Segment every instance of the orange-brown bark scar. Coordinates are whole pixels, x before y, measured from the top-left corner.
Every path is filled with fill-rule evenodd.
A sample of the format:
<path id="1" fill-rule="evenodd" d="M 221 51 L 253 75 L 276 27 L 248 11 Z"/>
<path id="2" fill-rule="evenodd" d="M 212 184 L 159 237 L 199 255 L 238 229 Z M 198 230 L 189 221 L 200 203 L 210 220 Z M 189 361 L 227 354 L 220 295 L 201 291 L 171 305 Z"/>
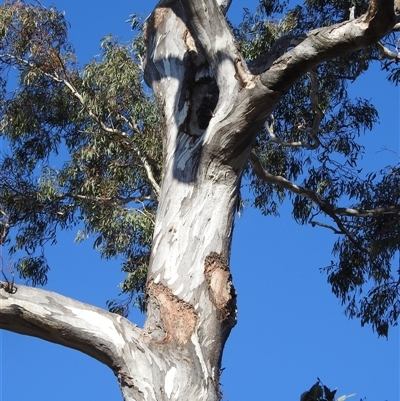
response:
<path id="1" fill-rule="evenodd" d="M 211 252 L 205 259 L 205 275 L 211 300 L 216 308 L 218 320 L 223 321 L 233 327 L 236 322 L 236 293 L 233 286 L 228 264 L 225 258 L 215 252 Z"/>
<path id="2" fill-rule="evenodd" d="M 198 316 L 193 306 L 173 294 L 170 289 L 159 283 L 150 282 L 147 287 L 147 291 L 150 291 L 157 300 L 159 304 L 162 319 L 166 335 L 162 342 L 174 342 L 180 344 L 186 343 L 193 333 L 198 320 Z"/>

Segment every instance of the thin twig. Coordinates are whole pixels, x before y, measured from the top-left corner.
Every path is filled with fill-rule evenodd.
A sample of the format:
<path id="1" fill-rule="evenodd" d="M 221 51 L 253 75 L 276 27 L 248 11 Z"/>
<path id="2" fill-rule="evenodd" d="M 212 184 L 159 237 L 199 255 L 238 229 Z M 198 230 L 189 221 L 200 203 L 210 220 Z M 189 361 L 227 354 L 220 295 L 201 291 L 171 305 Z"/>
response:
<path id="1" fill-rule="evenodd" d="M 315 71 L 310 71 L 310 77 L 311 89 L 310 93 L 311 105 L 314 112 L 314 117 L 313 122 L 311 127 L 306 126 L 305 122 L 298 126 L 299 130 L 309 133 L 311 140 L 307 142 L 299 141 L 293 141 L 289 142 L 277 137 L 274 132 L 274 116 L 271 114 L 269 118 L 269 124 L 265 123 L 265 127 L 267 131 L 270 138 L 270 141 L 278 144 L 284 147 L 305 148 L 311 150 L 317 149 L 321 145 L 320 141 L 318 137 L 318 132 L 320 123 L 324 116 L 317 99 L 318 95 L 318 84 L 317 75 Z"/>

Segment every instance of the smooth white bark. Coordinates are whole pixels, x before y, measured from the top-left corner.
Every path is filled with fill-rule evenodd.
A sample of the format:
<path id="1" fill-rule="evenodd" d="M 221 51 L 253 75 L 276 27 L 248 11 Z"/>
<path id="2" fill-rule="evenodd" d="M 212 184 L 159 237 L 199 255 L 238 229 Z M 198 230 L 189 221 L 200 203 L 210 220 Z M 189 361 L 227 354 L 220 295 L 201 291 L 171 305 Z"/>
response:
<path id="1" fill-rule="evenodd" d="M 148 312 L 144 329 L 139 329 L 124 318 L 50 292 L 19 286 L 15 295 L 0 288 L 0 328 L 38 337 L 80 350 L 108 365 L 116 373 L 125 401 L 201 400 L 214 401 L 219 397 L 220 363 L 224 344 L 236 320 L 236 303 L 229 270 L 229 259 L 234 217 L 242 171 L 249 157 L 254 139 L 268 116 L 291 85 L 305 73 L 324 61 L 372 44 L 392 29 L 395 22 L 393 1 L 373 0 L 366 15 L 332 27 L 318 29 L 305 36 L 281 41 L 294 48 L 267 52 L 248 67 L 236 48 L 234 40 L 219 6 L 224 1 L 206 0 L 162 0 L 146 22 L 145 37 L 148 48 L 145 73 L 146 81 L 152 87 L 164 121 L 164 167 L 147 288 Z"/>

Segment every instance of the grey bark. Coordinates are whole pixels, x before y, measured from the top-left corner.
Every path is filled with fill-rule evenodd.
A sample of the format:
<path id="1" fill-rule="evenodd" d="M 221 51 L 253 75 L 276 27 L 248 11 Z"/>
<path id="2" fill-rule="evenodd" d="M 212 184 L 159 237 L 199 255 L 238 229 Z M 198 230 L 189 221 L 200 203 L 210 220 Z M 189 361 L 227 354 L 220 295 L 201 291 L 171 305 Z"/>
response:
<path id="1" fill-rule="evenodd" d="M 160 2 L 146 22 L 145 35 L 148 51 L 145 66 L 146 81 L 152 88 L 160 107 L 165 126 L 164 141 L 164 169 L 147 286 L 148 306 L 146 324 L 142 330 L 123 318 L 50 292 L 19 286 L 14 294 L 0 288 L 0 328 L 38 337 L 80 350 L 108 365 L 116 373 L 125 401 L 201 400 L 214 401 L 219 398 L 219 376 L 223 347 L 236 320 L 236 302 L 229 269 L 229 259 L 234 217 L 242 171 L 249 157 L 254 139 L 270 113 L 296 80 L 322 62 L 374 43 L 391 30 L 395 23 L 394 1 L 372 0 L 368 12 L 360 17 L 331 27 L 314 30 L 303 37 L 287 37 L 248 66 L 239 53 L 223 13 L 226 9 L 214 0 L 166 0 Z"/>

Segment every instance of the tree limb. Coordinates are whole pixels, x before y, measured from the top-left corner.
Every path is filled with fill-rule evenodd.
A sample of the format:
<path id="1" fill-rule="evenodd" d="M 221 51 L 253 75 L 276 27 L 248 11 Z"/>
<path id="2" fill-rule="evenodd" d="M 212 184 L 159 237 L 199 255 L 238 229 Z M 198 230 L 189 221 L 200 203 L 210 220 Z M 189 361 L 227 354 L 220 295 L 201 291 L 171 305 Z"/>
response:
<path id="1" fill-rule="evenodd" d="M 273 43 L 271 47 L 267 52 L 263 53 L 248 63 L 248 67 L 251 72 L 255 75 L 261 74 L 269 68 L 270 68 L 274 61 L 285 54 L 289 48 L 293 48 L 299 44 L 308 37 L 304 35 L 297 36 L 292 34 L 288 34 L 279 38 Z"/>
<path id="2" fill-rule="evenodd" d="M 362 251 L 367 252 L 367 250 L 361 247 L 355 239 L 354 233 L 348 230 L 338 216 L 359 217 L 359 218 L 374 217 L 385 214 L 400 214 L 400 205 L 396 205 L 383 208 L 379 208 L 368 210 L 349 208 L 336 208 L 325 199 L 313 191 L 298 185 L 288 180 L 281 176 L 276 176 L 267 172 L 263 169 L 257 156 L 252 152 L 249 157 L 249 160 L 253 167 L 254 171 L 259 178 L 268 183 L 277 185 L 305 198 L 310 199 L 323 212 L 330 217 L 336 224 L 339 229 L 338 231 L 331 226 L 313 221 L 311 222 L 313 226 L 318 225 L 332 229 L 336 233 L 345 234 L 354 245 Z"/>
<path id="3" fill-rule="evenodd" d="M 392 206 L 376 208 L 374 209 L 369 209 L 347 208 L 335 208 L 335 214 L 350 217 L 357 217 L 362 218 L 373 217 L 377 217 L 381 215 L 390 214 L 400 214 L 400 205 L 392 205 Z"/>
<path id="4" fill-rule="evenodd" d="M 104 310 L 49 291 L 28 287 L 17 284 L 15 293 L 5 292 L 4 287 L 5 283 L 0 282 L 0 328 L 17 333 L 36 337 L 71 348 L 76 349 L 102 362 L 115 371 L 119 370 L 124 365 L 122 350 L 126 345 L 121 333 L 129 329 L 133 334 L 130 343 L 139 345 L 139 338 L 141 334 L 141 330 L 121 316 L 108 312 Z"/>
<path id="5" fill-rule="evenodd" d="M 313 220 L 310 222 L 313 227 L 318 226 L 332 230 L 335 234 L 343 234 L 343 232 L 330 225 L 323 223 L 321 223 Z"/>
<path id="6" fill-rule="evenodd" d="M 398 51 L 396 53 L 385 46 L 380 42 L 379 41 L 376 45 L 377 51 L 378 49 L 379 54 L 382 59 L 390 59 L 395 61 L 399 61 L 400 59 L 400 55 Z"/>
<path id="7" fill-rule="evenodd" d="M 249 160 L 257 176 L 266 182 L 278 185 L 290 191 L 313 201 L 320 209 L 322 211 L 331 217 L 335 222 L 343 234 L 346 234 L 353 243 L 358 246 L 354 239 L 354 235 L 345 228 L 343 224 L 335 213 L 333 206 L 313 191 L 293 183 L 281 176 L 276 176 L 267 172 L 263 169 L 259 160 L 253 152 L 250 155 Z"/>
<path id="8" fill-rule="evenodd" d="M 262 180 L 270 184 L 274 184 L 286 189 L 298 195 L 311 200 L 323 211 L 329 215 L 332 213 L 337 216 L 364 218 L 375 217 L 386 214 L 400 214 L 400 205 L 394 205 L 386 207 L 382 207 L 373 209 L 347 208 L 341 207 L 334 207 L 323 198 L 313 191 L 290 181 L 281 176 L 277 176 L 269 173 L 264 170 L 258 158 L 253 151 L 250 155 L 249 160 L 256 175 Z"/>
<path id="9" fill-rule="evenodd" d="M 338 56 L 352 52 L 377 42 L 387 33 L 393 29 L 396 21 L 394 10 L 393 0 L 371 0 L 370 5 L 366 13 L 360 17 L 327 27 L 315 29 L 307 33 L 307 38 L 299 44 L 274 61 L 270 68 L 260 75 L 262 83 L 267 87 L 275 91 L 286 92 L 300 76 L 323 62 Z"/>
<path id="10" fill-rule="evenodd" d="M 268 133 L 270 142 L 276 143 L 277 144 L 283 147 L 301 148 L 305 148 L 310 150 L 315 149 L 319 147 L 314 144 L 308 142 L 298 141 L 293 141 L 289 142 L 277 137 L 274 132 L 274 122 L 275 120 L 273 115 L 271 114 L 269 118 L 269 124 L 265 122 L 264 126 Z"/>

